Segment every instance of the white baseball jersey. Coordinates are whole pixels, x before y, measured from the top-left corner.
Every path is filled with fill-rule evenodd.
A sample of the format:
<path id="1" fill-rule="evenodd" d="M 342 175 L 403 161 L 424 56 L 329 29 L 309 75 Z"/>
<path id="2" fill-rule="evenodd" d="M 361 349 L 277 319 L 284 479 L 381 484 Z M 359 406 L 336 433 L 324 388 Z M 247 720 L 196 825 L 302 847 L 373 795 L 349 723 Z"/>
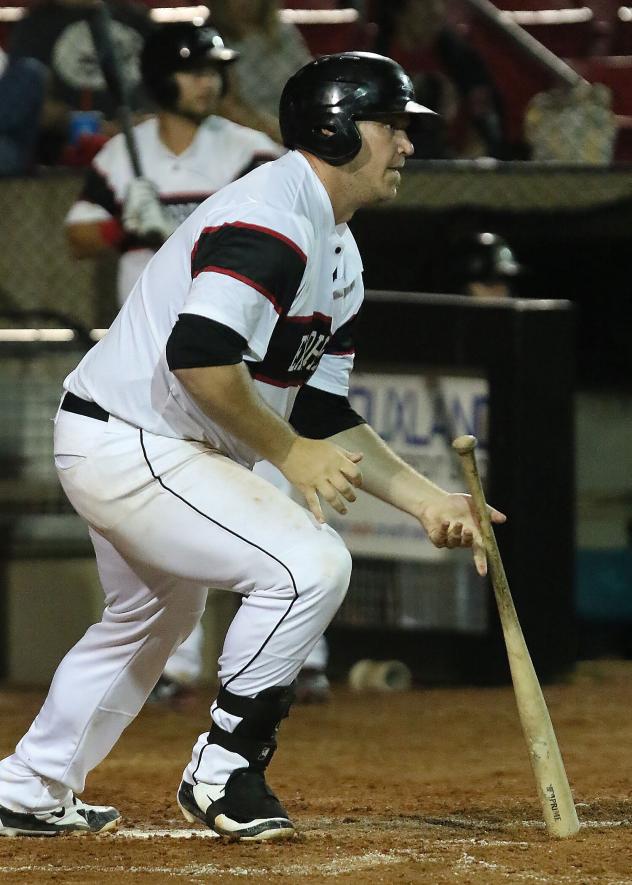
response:
<path id="1" fill-rule="evenodd" d="M 244 358 L 261 397 L 281 416 L 288 418 L 298 389 L 304 382 L 330 393 L 346 396 L 353 361 L 352 324 L 363 299 L 362 265 L 355 241 L 346 224 L 336 225 L 329 197 L 306 159 L 294 150 L 225 187 L 201 205 L 152 258 L 106 336 L 85 357 L 63 386 L 82 398 L 96 402 L 114 416 L 156 435 L 206 442 L 241 463 L 251 466 L 257 456 L 200 410 L 169 368 L 164 349 L 180 313 L 198 315 L 230 327 L 248 342 Z"/>
<path id="2" fill-rule="evenodd" d="M 238 125 L 218 116 L 211 116 L 199 127 L 192 143 L 182 154 L 174 155 L 159 138 L 157 117 L 133 127 L 144 177 L 155 183 L 167 215 L 178 225 L 210 195 L 267 160 L 276 158 L 283 152 L 282 148 L 261 132 Z M 121 217 L 123 205 L 129 185 L 134 176 L 123 135 L 119 134 L 108 141 L 94 159 L 82 192 L 66 217 L 66 224 L 100 221 Z M 118 303 L 123 303 L 154 251 L 144 247 L 132 236 L 126 236 L 121 246 L 122 253 L 118 270 Z"/>

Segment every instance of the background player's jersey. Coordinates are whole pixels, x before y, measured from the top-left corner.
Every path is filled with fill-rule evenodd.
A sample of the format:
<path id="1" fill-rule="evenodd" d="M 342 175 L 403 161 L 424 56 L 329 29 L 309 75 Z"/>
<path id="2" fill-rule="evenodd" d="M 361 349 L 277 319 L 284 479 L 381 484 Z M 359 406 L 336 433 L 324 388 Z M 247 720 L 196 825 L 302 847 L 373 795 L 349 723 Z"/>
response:
<path id="1" fill-rule="evenodd" d="M 264 162 L 278 157 L 284 150 L 261 132 L 238 125 L 219 116 L 210 116 L 198 129 L 191 145 L 182 154 L 174 155 L 159 138 L 157 117 L 150 119 L 134 127 L 135 135 L 144 176 L 155 184 L 166 213 L 178 226 L 211 194 Z M 120 220 L 124 201 L 133 173 L 123 134 L 111 138 L 95 157 L 79 198 L 71 208 L 66 219 L 66 224 L 107 220 L 113 217 Z M 118 289 L 119 303 L 123 303 L 153 253 L 130 236 L 123 241 L 118 273 Z"/>
<path id="2" fill-rule="evenodd" d="M 335 225 L 331 202 L 322 184 L 302 154 L 292 151 L 274 162 L 263 165 L 205 201 L 152 258 L 106 336 L 86 356 L 65 382 L 65 387 L 82 398 L 94 401 L 114 415 L 151 433 L 206 442 L 246 465 L 258 457 L 201 411 L 169 369 L 164 351 L 179 314 L 195 314 L 231 327 L 248 342 L 244 358 L 261 396 L 281 416 L 288 418 L 299 387 L 304 383 L 346 397 L 353 360 L 352 325 L 363 298 L 362 265 L 355 241 L 346 224 Z"/>

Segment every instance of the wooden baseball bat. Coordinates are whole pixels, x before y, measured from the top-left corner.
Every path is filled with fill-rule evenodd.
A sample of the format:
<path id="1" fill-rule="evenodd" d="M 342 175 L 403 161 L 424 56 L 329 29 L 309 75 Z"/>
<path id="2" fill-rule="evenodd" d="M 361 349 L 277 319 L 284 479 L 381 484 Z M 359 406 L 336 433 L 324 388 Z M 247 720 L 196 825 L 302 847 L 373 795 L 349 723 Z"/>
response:
<path id="1" fill-rule="evenodd" d="M 134 132 L 128 87 L 112 36 L 112 18 L 110 10 L 105 0 L 99 0 L 88 20 L 89 27 L 99 64 L 106 83 L 116 103 L 118 120 L 125 142 L 127 152 L 135 178 L 143 177 L 143 170 Z M 146 245 L 158 250 L 166 238 L 160 230 L 151 230 L 144 235 L 143 240 Z"/>
<path id="2" fill-rule="evenodd" d="M 493 587 L 501 622 L 512 678 L 518 711 L 527 745 L 547 831 L 554 837 L 567 837 L 578 833 L 579 823 L 571 791 L 557 741 L 543 694 L 529 654 L 516 611 L 493 530 L 479 475 L 474 451 L 477 444 L 476 437 L 467 435 L 456 438 L 452 445 L 459 455 L 464 474 L 473 502 L 487 556 Z"/>

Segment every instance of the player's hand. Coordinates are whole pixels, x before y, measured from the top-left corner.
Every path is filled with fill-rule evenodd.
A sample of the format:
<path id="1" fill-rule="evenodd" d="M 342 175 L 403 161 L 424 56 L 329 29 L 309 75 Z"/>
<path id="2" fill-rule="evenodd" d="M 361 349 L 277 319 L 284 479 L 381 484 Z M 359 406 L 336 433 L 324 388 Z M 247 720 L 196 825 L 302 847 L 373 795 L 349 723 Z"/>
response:
<path id="1" fill-rule="evenodd" d="M 159 246 L 172 234 L 176 226 L 167 217 L 159 199 L 157 189 L 152 182 L 144 178 L 134 178 L 129 186 L 124 203 L 122 217 L 124 229 L 146 241 L 151 241 L 152 245 Z"/>
<path id="2" fill-rule="evenodd" d="M 447 494 L 424 506 L 419 513 L 418 518 L 434 546 L 440 548 L 471 547 L 476 568 L 480 575 L 487 574 L 487 560 L 485 548 L 479 527 L 475 515 L 471 497 L 465 494 Z M 491 521 L 495 523 L 504 523 L 507 518 L 505 514 L 488 505 Z"/>
<path id="3" fill-rule="evenodd" d="M 326 521 L 321 508 L 320 496 L 338 512 L 344 515 L 347 511 L 346 501 L 353 502 L 357 499 L 353 487 L 360 487 L 362 483 L 362 475 L 358 464 L 362 458 L 362 454 L 348 451 L 326 440 L 315 440 L 302 437 L 297 437 L 283 462 L 277 466 L 288 480 L 302 492 L 310 510 L 321 525 Z"/>

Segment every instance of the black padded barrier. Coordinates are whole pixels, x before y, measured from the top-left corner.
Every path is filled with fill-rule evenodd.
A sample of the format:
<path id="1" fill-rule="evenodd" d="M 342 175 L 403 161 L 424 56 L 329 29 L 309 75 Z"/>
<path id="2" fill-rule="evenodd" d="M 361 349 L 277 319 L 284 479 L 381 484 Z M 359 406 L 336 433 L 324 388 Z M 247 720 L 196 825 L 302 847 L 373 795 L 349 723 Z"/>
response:
<path id="1" fill-rule="evenodd" d="M 457 296 L 369 291 L 357 335 L 357 371 L 468 373 L 488 377 L 490 401 L 488 500 L 508 514 L 509 521 L 496 533 L 519 617 L 539 677 L 549 682 L 571 671 L 575 658 L 574 569 L 574 311 L 568 300 L 480 299 Z M 417 682 L 485 684 L 507 682 L 509 671 L 491 586 L 488 595 L 490 629 L 482 635 L 376 627 L 355 628 L 334 623 L 329 632 L 332 673 L 341 677 L 358 658 L 400 659 L 409 665 Z"/>

